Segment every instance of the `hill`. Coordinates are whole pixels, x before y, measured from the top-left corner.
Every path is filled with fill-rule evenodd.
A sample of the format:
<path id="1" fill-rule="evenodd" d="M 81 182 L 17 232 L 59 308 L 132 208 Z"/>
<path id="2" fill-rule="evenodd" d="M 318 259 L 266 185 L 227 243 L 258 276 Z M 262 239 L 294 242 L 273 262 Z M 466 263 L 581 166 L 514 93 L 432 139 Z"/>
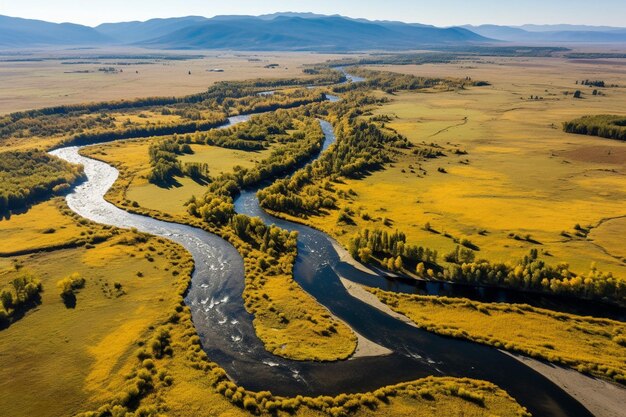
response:
<path id="1" fill-rule="evenodd" d="M 107 36 L 90 27 L 69 23 L 63 23 L 59 24 L 36 20 L 17 18 L 0 15 L 0 47 L 25 47 L 48 46 L 53 45 L 60 46 L 83 45 L 98 45 L 112 42 L 111 39 Z"/>
<path id="2" fill-rule="evenodd" d="M 135 43 L 161 37 L 176 31 L 209 20 L 199 16 L 188 16 L 186 17 L 159 19 L 153 19 L 143 22 L 138 21 L 114 23 L 105 23 L 95 27 L 95 30 L 108 37 L 116 40 L 122 43 Z"/>

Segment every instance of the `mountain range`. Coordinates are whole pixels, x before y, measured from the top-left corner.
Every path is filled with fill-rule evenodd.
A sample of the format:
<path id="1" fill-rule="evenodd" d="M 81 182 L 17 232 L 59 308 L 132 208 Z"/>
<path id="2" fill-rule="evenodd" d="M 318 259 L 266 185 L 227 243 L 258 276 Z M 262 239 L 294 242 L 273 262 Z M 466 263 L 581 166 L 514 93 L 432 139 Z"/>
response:
<path id="1" fill-rule="evenodd" d="M 626 43 L 626 29 L 622 28 L 557 25 L 551 26 L 529 25 L 518 27 L 488 25 L 440 28 L 435 26 L 389 21 L 373 21 L 349 18 L 337 15 L 328 16 L 311 13 L 277 13 L 263 16 L 217 16 L 213 18 L 194 16 L 116 23 L 107 23 L 92 27 L 69 23 L 55 23 L 4 16 L 0 16 L 0 48 L 12 48 L 121 45 L 165 49 L 289 50 L 314 51 L 393 50 L 409 50 L 432 46 L 456 45 L 501 42 L 528 42 L 535 43 L 568 42 Z"/>
<path id="2" fill-rule="evenodd" d="M 511 42 L 540 43 L 626 43 L 626 28 L 603 27 L 574 25 L 526 25 L 517 27 L 511 26 L 485 25 L 475 26 L 465 24 L 464 28 L 488 38 Z"/>

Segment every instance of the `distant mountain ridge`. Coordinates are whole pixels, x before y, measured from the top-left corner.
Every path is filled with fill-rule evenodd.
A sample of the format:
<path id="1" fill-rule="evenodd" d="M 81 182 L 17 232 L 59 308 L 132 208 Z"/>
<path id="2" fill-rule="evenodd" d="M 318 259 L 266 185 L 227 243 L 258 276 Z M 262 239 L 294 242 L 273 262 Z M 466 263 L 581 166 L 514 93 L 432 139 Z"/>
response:
<path id="1" fill-rule="evenodd" d="M 65 23 L 57 24 L 38 20 L 26 19 L 4 16 L 0 15 L 0 47 L 26 47 L 56 45 L 94 45 L 112 42 L 110 38 L 93 28 L 81 25 L 69 23 Z"/>
<path id="2" fill-rule="evenodd" d="M 190 48 L 194 49 L 285 50 L 301 50 L 334 51 L 388 49 L 415 49 L 422 46 L 461 43 L 471 43 L 488 42 L 488 39 L 463 28 L 438 28 L 394 22 L 375 22 L 350 19 L 338 16 L 306 16 L 278 15 L 272 18 L 244 16 L 240 17 L 219 17 L 195 24 L 157 38 L 139 43 L 144 46 L 172 49 Z"/>
<path id="3" fill-rule="evenodd" d="M 209 19 L 199 16 L 188 16 L 177 18 L 153 19 L 142 22 L 138 21 L 115 23 L 108 23 L 102 24 L 94 28 L 98 32 L 121 43 L 132 43 L 145 41 L 163 36 L 167 34 L 208 20 Z"/>
<path id="4" fill-rule="evenodd" d="M 153 19 L 142 22 L 138 21 L 102 24 L 94 28 L 70 23 L 57 24 L 38 20 L 24 19 L 0 15 L 0 48 L 13 48 L 124 45 L 168 49 L 200 49 L 302 51 L 414 50 L 423 48 L 501 42 L 521 42 L 534 44 L 565 43 L 626 43 L 626 29 L 602 26 L 566 25 L 539 25 L 507 26 L 489 25 L 440 28 L 435 26 L 394 21 L 376 21 L 332 15 L 287 12 L 255 16 L 218 16 L 211 18 L 193 16 Z"/>
<path id="5" fill-rule="evenodd" d="M 268 50 L 342 51 L 353 50 L 404 50 L 427 46 L 490 42 L 486 38 L 463 28 L 439 28 L 432 26 L 384 21 L 372 21 L 348 18 L 337 15 L 329 16 L 310 13 L 277 13 L 263 16 L 217 16 L 210 19 L 198 16 L 158 19 L 153 19 L 143 22 L 104 23 L 94 28 L 78 25 L 53 23 L 0 16 L 0 46 L 9 47 L 84 45 L 133 45 L 156 48 L 173 49 L 213 49 Z"/>
<path id="6" fill-rule="evenodd" d="M 512 26 L 486 25 L 475 26 L 469 25 L 462 26 L 473 32 L 489 38 L 512 42 L 547 43 L 554 43 L 558 42 L 569 43 L 626 43 L 626 28 L 589 26 L 577 25 L 525 25 L 516 27 Z"/>

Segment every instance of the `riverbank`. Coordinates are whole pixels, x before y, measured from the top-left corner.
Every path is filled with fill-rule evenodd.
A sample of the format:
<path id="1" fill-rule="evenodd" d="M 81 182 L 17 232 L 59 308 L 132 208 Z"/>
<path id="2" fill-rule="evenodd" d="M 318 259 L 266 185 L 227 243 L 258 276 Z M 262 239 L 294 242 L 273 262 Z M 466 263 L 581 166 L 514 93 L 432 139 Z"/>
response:
<path id="1" fill-rule="evenodd" d="M 582 404 L 597 417 L 620 417 L 623 412 L 623 406 L 626 402 L 626 388 L 617 385 L 606 381 L 588 376 L 574 370 L 544 362 L 525 356 L 501 351 L 530 367 L 554 383 Z M 342 283 L 350 295 L 389 315 L 414 327 L 423 328 L 405 315 L 391 308 L 388 304 L 384 303 L 373 293 L 367 290 L 362 286 L 342 277 Z M 448 323 L 451 327 L 456 327 L 454 323 Z M 429 329 L 436 332 L 437 330 Z"/>
<path id="2" fill-rule="evenodd" d="M 582 404 L 596 417 L 620 417 L 624 415 L 624 407 L 626 403 L 626 388 L 617 385 L 603 380 L 590 377 L 582 374 L 574 370 L 558 366 L 527 357 L 504 352 L 538 372 L 561 388 Z"/>

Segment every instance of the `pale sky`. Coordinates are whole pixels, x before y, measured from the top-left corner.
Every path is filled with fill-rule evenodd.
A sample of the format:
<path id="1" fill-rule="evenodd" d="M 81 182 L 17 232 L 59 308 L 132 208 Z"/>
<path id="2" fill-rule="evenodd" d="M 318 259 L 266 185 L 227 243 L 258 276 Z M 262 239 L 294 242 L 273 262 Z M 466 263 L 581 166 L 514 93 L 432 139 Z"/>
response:
<path id="1" fill-rule="evenodd" d="M 198 15 L 209 17 L 226 14 L 245 14 L 254 15 L 285 11 L 312 12 L 326 14 L 340 14 L 346 16 L 376 20 L 394 20 L 443 26 L 490 23 L 504 25 L 569 23 L 593 25 L 626 26 L 626 0 L 428 0 L 206 0 L 0 0 L 0 15 L 30 18 L 58 22 L 72 22 L 94 26 L 101 23 L 137 20 L 146 20 L 157 17 L 171 17 Z"/>

